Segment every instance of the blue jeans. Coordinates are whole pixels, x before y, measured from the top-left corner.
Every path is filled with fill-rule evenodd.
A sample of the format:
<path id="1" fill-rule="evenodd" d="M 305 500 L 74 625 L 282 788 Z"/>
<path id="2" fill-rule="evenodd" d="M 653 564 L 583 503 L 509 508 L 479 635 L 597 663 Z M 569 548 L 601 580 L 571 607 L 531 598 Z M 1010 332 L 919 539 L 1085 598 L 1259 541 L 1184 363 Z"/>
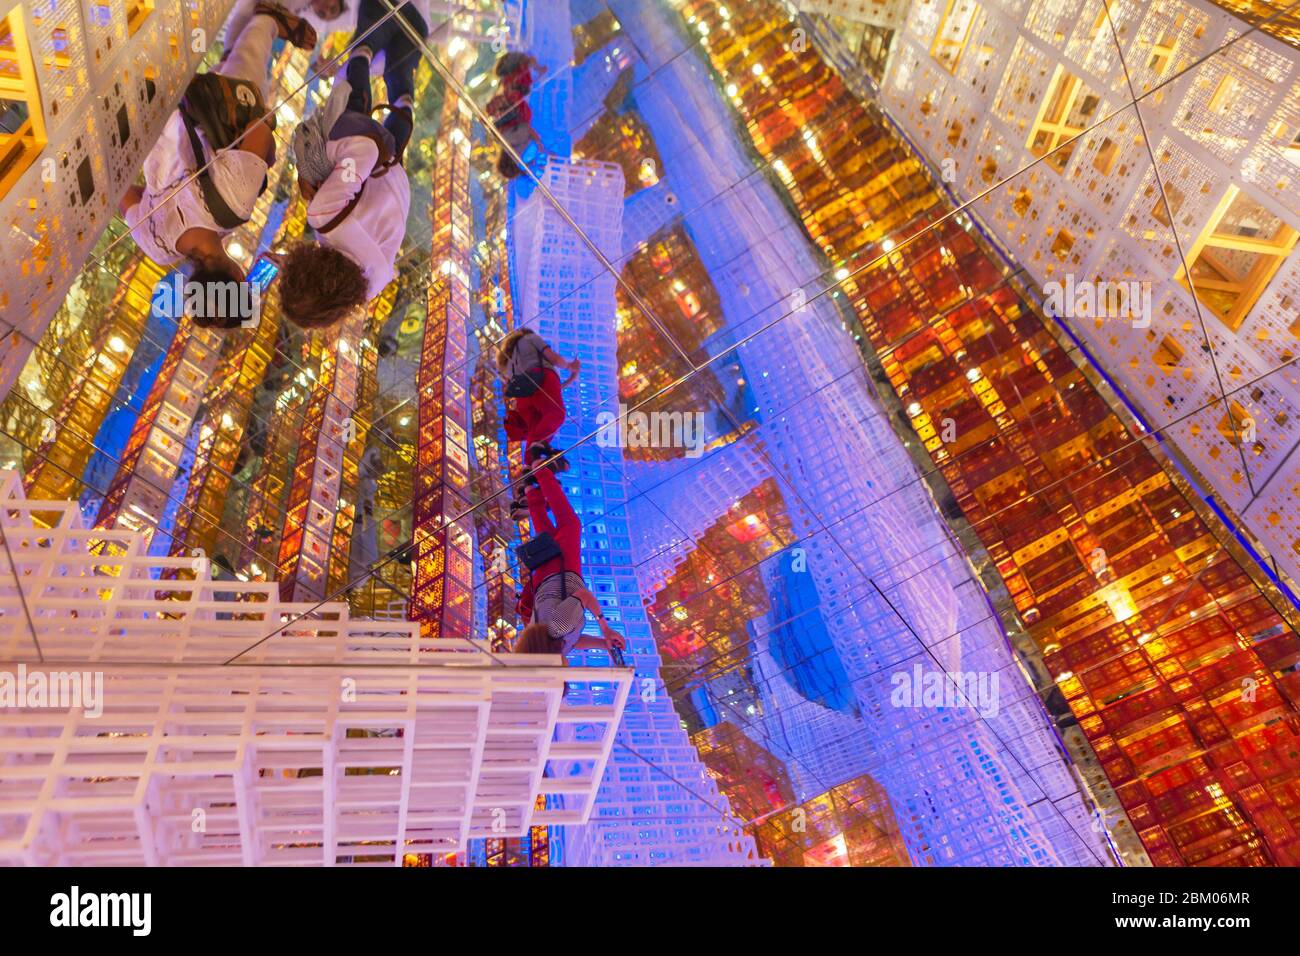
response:
<path id="1" fill-rule="evenodd" d="M 384 80 L 388 102 L 393 105 L 405 97 L 408 103 L 413 101 L 415 71 L 419 63 L 420 51 L 397 19 L 404 18 L 422 39 L 428 36 L 428 26 L 410 2 L 400 7 L 397 13 L 384 20 L 389 11 L 381 0 L 359 0 L 357 29 L 349 46 L 363 36 L 359 44 L 370 49 L 376 56 L 383 51 L 385 60 Z M 370 57 L 354 54 L 346 65 L 346 77 L 352 89 L 348 104 L 349 109 L 369 114 L 371 110 L 370 84 L 369 79 Z M 366 36 L 366 30 L 382 20 L 379 26 Z M 385 122 L 386 128 L 394 118 L 391 111 Z M 399 6 L 399 0 L 392 0 L 394 6 Z"/>

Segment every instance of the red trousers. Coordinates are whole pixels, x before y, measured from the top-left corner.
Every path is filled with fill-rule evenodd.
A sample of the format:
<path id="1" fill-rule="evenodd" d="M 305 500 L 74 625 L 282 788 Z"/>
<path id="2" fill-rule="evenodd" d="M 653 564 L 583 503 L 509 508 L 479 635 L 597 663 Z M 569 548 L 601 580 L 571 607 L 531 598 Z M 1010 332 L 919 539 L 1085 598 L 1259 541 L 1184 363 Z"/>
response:
<path id="1" fill-rule="evenodd" d="M 555 475 L 547 468 L 541 468 L 535 474 L 539 486 L 530 486 L 526 493 L 533 534 L 550 533 L 560 548 L 563 557 L 553 559 L 532 571 L 516 610 L 521 620 L 526 621 L 531 617 L 535 588 L 547 578 L 562 571 L 581 574 L 580 540 L 581 536 L 581 523 Z"/>
<path id="2" fill-rule="evenodd" d="M 530 396 L 514 399 L 514 407 L 505 415 L 504 426 L 508 441 L 530 443 L 548 440 L 556 433 L 566 418 L 560 378 L 553 369 L 548 368 L 543 371 L 541 386 Z"/>

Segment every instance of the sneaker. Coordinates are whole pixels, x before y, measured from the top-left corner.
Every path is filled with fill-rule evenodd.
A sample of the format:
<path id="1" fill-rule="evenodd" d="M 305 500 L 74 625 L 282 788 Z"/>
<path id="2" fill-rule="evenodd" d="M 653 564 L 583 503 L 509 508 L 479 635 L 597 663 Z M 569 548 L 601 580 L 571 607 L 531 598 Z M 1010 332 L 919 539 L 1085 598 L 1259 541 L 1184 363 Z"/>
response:
<path id="1" fill-rule="evenodd" d="M 527 456 L 529 467 L 533 467 L 543 459 L 547 459 L 545 465 L 554 473 L 561 473 L 570 469 L 570 463 L 562 456 L 561 452 L 546 442 L 535 442 L 529 446 Z"/>

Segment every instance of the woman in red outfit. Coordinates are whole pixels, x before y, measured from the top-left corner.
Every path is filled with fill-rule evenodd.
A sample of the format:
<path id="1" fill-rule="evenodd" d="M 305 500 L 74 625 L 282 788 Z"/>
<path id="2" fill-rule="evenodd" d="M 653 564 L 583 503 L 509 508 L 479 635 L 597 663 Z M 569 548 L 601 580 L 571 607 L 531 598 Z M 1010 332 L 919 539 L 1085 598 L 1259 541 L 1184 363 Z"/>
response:
<path id="1" fill-rule="evenodd" d="M 532 55 L 521 52 L 513 51 L 502 56 L 496 63 L 494 71 L 498 79 L 500 91 L 515 98 L 526 97 L 530 94 L 535 73 L 540 75 L 546 72 L 547 67 L 541 64 Z"/>
<path id="2" fill-rule="evenodd" d="M 513 459 L 513 444 L 524 443 L 530 448 L 535 444 L 542 446 L 548 456 L 556 453 L 547 443 L 556 433 L 566 418 L 562 389 L 574 380 L 580 369 L 580 361 L 576 358 L 569 360 L 558 354 L 538 335 L 522 327 L 505 336 L 498 354 L 498 362 L 509 405 L 504 421 L 507 440 L 507 454 Z M 534 389 L 530 394 L 509 398 L 512 381 Z M 571 373 L 562 383 L 554 367 L 564 367 Z M 517 496 L 513 505 L 521 508 L 524 504 Z"/>
<path id="3" fill-rule="evenodd" d="M 517 605 L 518 617 L 529 622 L 517 639 L 514 650 L 520 653 L 567 653 L 573 650 L 589 648 L 622 649 L 626 642 L 609 624 L 597 599 L 585 586 L 581 573 L 580 540 L 582 525 L 551 469 L 548 465 L 534 472 L 525 493 L 534 536 L 548 533 L 558 546 L 560 554 L 531 571 Z M 601 632 L 601 638 L 583 636 L 586 610 L 597 618 Z M 531 449 L 530 465 L 544 461 L 545 454 L 539 449 Z"/>

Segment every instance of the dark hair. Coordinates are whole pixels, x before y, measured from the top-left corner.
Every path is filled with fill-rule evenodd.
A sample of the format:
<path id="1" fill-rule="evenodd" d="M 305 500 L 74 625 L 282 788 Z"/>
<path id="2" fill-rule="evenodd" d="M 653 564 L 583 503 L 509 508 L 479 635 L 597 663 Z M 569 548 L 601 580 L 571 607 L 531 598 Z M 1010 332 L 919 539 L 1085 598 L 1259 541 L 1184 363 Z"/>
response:
<path id="1" fill-rule="evenodd" d="M 497 163 L 497 170 L 500 175 L 507 179 L 516 179 L 523 175 L 524 170 L 504 149 L 501 153 Z"/>
<path id="2" fill-rule="evenodd" d="M 368 298 L 366 280 L 360 266 L 339 250 L 311 242 L 300 242 L 292 247 L 286 255 L 279 279 L 280 305 L 285 316 L 301 328 L 314 329 L 332 326 L 357 307 L 364 305 Z"/>
<path id="3" fill-rule="evenodd" d="M 215 300 L 207 293 L 209 284 L 220 285 L 233 282 L 238 284 L 245 278 L 239 266 L 230 259 L 216 259 L 216 266 L 206 263 L 196 266 L 185 282 L 185 293 L 184 302 L 188 301 L 189 286 L 201 285 L 205 291 L 205 303 Z M 186 309 L 185 313 L 195 325 L 205 328 L 218 328 L 229 329 L 239 327 L 244 317 L 235 314 L 225 315 L 207 314 L 206 309 L 200 309 L 197 314 Z"/>
<path id="4" fill-rule="evenodd" d="M 497 77 L 502 77 L 528 64 L 530 59 L 529 55 L 519 51 L 507 51 L 497 61 L 494 68 L 494 72 Z"/>
<path id="5" fill-rule="evenodd" d="M 528 625 L 522 630 L 517 638 L 513 647 L 514 653 L 529 654 L 548 654 L 557 653 L 554 646 L 556 642 L 550 635 L 547 625 L 541 622 L 535 622 Z"/>

